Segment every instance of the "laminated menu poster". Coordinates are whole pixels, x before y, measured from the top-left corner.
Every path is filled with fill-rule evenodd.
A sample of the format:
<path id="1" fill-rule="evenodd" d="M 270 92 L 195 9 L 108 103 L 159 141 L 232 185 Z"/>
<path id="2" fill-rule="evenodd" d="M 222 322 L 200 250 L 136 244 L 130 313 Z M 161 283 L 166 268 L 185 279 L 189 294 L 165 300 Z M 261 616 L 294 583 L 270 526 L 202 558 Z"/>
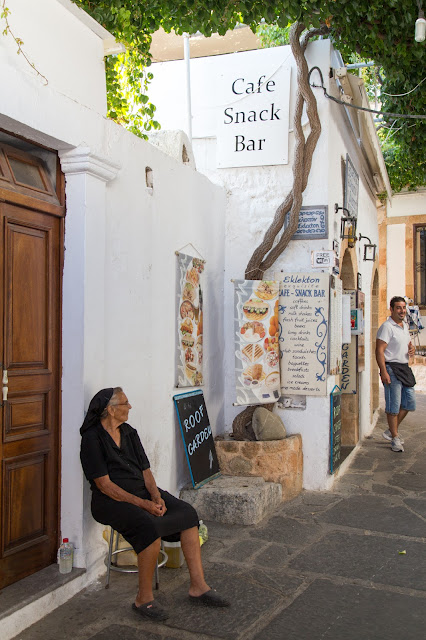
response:
<path id="1" fill-rule="evenodd" d="M 199 386 L 203 384 L 203 274 L 205 261 L 201 259 L 184 254 L 178 253 L 177 316 L 177 330 L 176 387 L 188 387 Z"/>
<path id="2" fill-rule="evenodd" d="M 280 395 L 280 384 L 278 338 L 278 304 L 279 282 L 275 281 L 244 281 L 234 280 L 235 292 L 235 339 L 236 397 L 238 405 L 245 405 L 276 402 Z"/>
<path id="3" fill-rule="evenodd" d="M 279 337 L 281 390 L 283 395 L 290 394 L 313 396 L 326 396 L 327 390 L 329 311 L 329 283 L 330 277 L 328 273 L 281 273 L 275 275 L 281 278 L 279 297 Z"/>

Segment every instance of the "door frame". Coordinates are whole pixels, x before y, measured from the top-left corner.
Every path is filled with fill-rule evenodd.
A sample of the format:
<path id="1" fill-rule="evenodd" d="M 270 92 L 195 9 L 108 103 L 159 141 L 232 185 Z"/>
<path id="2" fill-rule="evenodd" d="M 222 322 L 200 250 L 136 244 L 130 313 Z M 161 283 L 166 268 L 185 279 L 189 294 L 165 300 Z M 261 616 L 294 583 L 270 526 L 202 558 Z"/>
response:
<path id="1" fill-rule="evenodd" d="M 62 337 L 63 291 L 64 249 L 65 225 L 65 177 L 61 170 L 59 157 L 56 151 L 36 144 L 31 141 L 26 140 L 32 147 L 34 152 L 23 151 L 18 147 L 14 147 L 11 142 L 1 143 L 3 147 L 16 149 L 21 154 L 37 157 L 37 147 L 52 152 L 56 157 L 56 186 L 55 193 L 59 203 L 40 199 L 23 189 L 16 191 L 3 180 L 0 184 L 0 202 L 17 206 L 22 209 L 27 209 L 60 218 L 59 263 L 58 316 L 59 320 L 58 335 L 58 387 L 57 392 L 58 414 L 58 428 L 55 454 L 58 468 L 57 513 L 56 529 L 57 533 L 56 546 L 59 546 L 61 534 L 61 504 L 62 484 L 61 480 L 62 474 L 62 459 L 61 455 L 62 445 L 62 355 L 63 348 Z M 18 137 L 6 132 L 11 136 Z"/>

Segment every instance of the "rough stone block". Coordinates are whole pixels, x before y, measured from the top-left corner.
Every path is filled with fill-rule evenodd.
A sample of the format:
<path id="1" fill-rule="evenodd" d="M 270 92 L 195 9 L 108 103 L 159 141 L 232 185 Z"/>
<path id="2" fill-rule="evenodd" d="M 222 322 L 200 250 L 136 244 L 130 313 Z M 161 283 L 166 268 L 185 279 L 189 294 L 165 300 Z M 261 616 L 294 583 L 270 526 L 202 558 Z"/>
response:
<path id="1" fill-rule="evenodd" d="M 281 483 L 283 500 L 288 500 L 297 496 L 302 489 L 303 473 L 303 465 L 302 442 L 301 436 L 297 434 L 281 440 L 269 441 L 255 441 L 251 442 L 219 440 L 215 442 L 221 473 L 228 476 L 240 476 L 261 477 L 267 482 Z M 231 443 L 233 447 L 226 446 Z"/>
<path id="2" fill-rule="evenodd" d="M 190 487 L 184 487 L 180 493 L 180 498 L 191 504 L 197 511 L 200 518 L 227 524 L 251 525 L 256 524 L 269 515 L 280 505 L 282 498 L 282 487 L 279 483 L 266 482 L 260 477 L 226 477 L 222 476 L 207 483 L 198 489 Z"/>
<path id="3" fill-rule="evenodd" d="M 263 407 L 257 407 L 254 412 L 252 419 L 252 425 L 257 441 L 270 441 L 281 440 L 286 437 L 286 431 L 283 423 L 280 417 Z"/>

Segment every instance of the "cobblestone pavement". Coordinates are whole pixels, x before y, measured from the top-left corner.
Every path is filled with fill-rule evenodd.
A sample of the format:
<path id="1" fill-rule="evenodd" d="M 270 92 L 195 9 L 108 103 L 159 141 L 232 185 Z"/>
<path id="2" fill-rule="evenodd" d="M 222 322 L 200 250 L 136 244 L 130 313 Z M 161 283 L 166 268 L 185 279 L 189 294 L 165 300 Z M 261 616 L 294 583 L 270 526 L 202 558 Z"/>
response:
<path id="1" fill-rule="evenodd" d="M 304 492 L 296 499 L 283 505 L 273 516 L 252 527 L 221 525 L 209 522 L 209 541 L 201 548 L 208 582 L 233 601 L 230 609 L 212 610 L 191 605 L 186 598 L 188 583 L 187 570 L 161 569 L 158 600 L 169 610 L 170 618 L 161 624 L 144 621 L 131 611 L 130 606 L 136 590 L 136 575 L 113 574 L 109 591 L 98 582 L 16 637 L 22 640 L 209 640 L 219 639 L 252 640 L 420 640 L 426 636 L 426 397 L 417 393 L 418 411 L 406 418 L 401 429 L 405 442 L 405 453 L 393 453 L 381 434 L 386 425 L 384 416 L 380 418 L 373 435 L 365 440 L 349 469 L 336 483 L 332 492 Z"/>

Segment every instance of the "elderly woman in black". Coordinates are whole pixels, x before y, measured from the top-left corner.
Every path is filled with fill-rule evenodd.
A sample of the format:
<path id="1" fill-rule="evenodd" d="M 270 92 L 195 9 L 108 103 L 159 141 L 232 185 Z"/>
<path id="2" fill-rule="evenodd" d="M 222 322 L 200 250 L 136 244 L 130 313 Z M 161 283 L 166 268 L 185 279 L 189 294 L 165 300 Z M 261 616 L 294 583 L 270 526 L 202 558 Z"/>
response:
<path id="1" fill-rule="evenodd" d="M 121 387 L 102 389 L 93 398 L 80 431 L 82 436 L 81 449 L 81 460 L 84 472 L 91 485 L 92 493 L 92 516 L 100 523 L 112 526 L 129 542 L 137 554 L 138 564 L 139 590 L 132 607 L 138 614 L 153 620 L 165 620 L 169 615 L 153 600 L 152 581 L 162 537 L 171 541 L 180 539 L 190 576 L 189 598 L 192 603 L 221 607 L 229 606 L 229 602 L 223 598 L 205 582 L 201 559 L 198 531 L 198 517 L 193 507 L 157 487 L 146 455 L 136 430 L 126 423 L 131 406 Z"/>

